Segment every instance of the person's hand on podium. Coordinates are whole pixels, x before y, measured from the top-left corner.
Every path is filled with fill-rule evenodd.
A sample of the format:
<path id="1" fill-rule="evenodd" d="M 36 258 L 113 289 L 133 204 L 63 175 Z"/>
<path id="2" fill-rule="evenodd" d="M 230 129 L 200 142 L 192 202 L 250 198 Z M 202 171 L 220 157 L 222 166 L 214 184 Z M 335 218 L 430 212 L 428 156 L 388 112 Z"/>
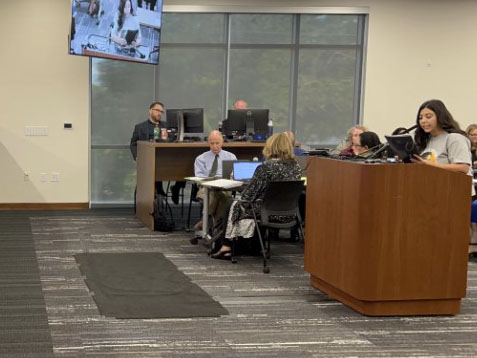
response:
<path id="1" fill-rule="evenodd" d="M 427 160 L 418 155 L 414 154 L 412 158 L 411 157 L 411 162 L 416 163 L 426 164 L 430 165 L 434 164 L 429 160 Z"/>

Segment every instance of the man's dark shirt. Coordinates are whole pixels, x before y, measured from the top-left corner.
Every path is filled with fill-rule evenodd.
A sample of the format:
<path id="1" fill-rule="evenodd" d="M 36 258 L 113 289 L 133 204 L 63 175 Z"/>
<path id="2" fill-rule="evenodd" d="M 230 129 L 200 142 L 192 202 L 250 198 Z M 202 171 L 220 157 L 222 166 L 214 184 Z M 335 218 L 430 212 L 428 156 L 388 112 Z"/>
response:
<path id="1" fill-rule="evenodd" d="M 133 134 L 131 138 L 130 145 L 130 149 L 133 156 L 134 160 L 136 160 L 137 154 L 137 140 L 149 141 L 154 139 L 154 129 L 155 125 L 149 120 L 140 123 L 135 126 Z M 166 128 L 166 123 L 160 120 L 159 128 Z"/>

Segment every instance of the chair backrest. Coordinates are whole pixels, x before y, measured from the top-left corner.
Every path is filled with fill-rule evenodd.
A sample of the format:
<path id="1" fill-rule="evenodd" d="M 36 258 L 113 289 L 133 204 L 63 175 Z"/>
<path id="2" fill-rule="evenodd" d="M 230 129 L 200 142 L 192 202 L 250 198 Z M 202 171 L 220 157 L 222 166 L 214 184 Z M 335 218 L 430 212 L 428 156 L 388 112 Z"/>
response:
<path id="1" fill-rule="evenodd" d="M 296 181 L 273 181 L 268 184 L 261 206 L 261 221 L 263 225 L 272 225 L 269 221 L 269 216 L 289 216 L 293 217 L 297 215 L 299 198 L 303 190 L 304 182 L 300 180 Z"/>

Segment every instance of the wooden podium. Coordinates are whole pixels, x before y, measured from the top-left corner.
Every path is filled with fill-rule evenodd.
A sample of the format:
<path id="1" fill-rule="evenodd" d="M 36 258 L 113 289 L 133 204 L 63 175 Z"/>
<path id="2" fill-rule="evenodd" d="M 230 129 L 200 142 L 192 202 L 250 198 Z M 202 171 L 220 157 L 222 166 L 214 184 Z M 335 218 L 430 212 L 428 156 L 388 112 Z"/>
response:
<path id="1" fill-rule="evenodd" d="M 194 143 L 157 143 L 145 141 L 138 141 L 137 166 L 136 216 L 152 231 L 154 227 L 153 214 L 154 189 L 156 181 L 182 181 L 185 177 L 194 176 L 194 161 L 197 156 L 209 150 L 209 146 L 206 142 Z M 253 157 L 261 158 L 263 148 L 266 143 L 236 142 L 223 143 L 223 149 L 234 153 L 238 159 L 245 159 L 252 160 Z"/>
<path id="2" fill-rule="evenodd" d="M 460 310 L 460 301 L 466 294 L 467 269 L 471 199 L 471 176 L 421 164 L 369 164 L 314 157 L 310 159 L 307 175 L 305 270 L 311 274 L 311 285 L 363 314 L 373 316 L 458 314 Z"/>

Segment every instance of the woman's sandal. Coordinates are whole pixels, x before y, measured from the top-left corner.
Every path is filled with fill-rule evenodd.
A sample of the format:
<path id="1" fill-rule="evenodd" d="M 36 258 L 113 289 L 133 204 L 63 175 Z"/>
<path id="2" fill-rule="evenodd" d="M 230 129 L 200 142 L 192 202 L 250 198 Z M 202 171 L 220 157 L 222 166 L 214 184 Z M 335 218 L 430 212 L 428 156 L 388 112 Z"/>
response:
<path id="1" fill-rule="evenodd" d="M 212 258 L 214 259 L 231 260 L 232 255 L 231 250 L 225 250 L 223 251 L 218 251 L 218 252 L 211 255 Z"/>

